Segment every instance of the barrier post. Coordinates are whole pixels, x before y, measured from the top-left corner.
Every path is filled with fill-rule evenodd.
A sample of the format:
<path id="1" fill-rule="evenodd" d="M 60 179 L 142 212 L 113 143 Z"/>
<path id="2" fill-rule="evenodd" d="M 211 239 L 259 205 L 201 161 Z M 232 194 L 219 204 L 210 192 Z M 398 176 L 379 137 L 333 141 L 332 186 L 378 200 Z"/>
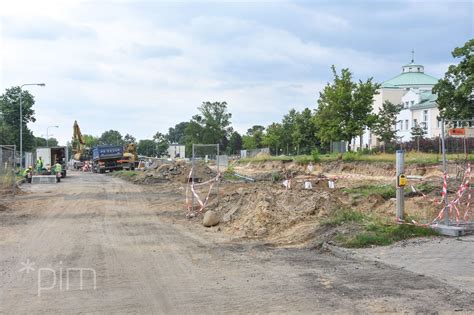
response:
<path id="1" fill-rule="evenodd" d="M 441 120 L 441 140 L 442 154 L 443 168 L 444 176 L 447 176 L 447 160 L 446 156 L 445 139 L 445 121 L 443 117 Z M 444 212 L 444 222 L 446 226 L 450 224 L 449 217 L 449 213 L 448 196 L 447 191 L 446 189 L 446 193 L 444 196 L 444 201 L 445 205 Z"/>
<path id="2" fill-rule="evenodd" d="M 401 183 L 401 179 L 404 173 L 404 150 L 397 150 L 396 153 L 396 209 L 396 217 L 397 221 L 402 221 L 404 214 L 404 184 L 406 183 Z"/>

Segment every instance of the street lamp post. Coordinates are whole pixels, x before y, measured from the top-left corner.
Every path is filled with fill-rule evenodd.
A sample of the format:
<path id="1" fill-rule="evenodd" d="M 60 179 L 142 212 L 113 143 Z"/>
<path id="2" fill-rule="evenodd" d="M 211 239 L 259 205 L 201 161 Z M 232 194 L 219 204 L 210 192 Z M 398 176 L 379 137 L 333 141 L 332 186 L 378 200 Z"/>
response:
<path id="1" fill-rule="evenodd" d="M 48 133 L 49 128 L 58 128 L 60 127 L 56 125 L 54 126 L 49 126 L 47 127 L 46 140 L 46 146 L 49 147 L 49 142 L 48 144 L 49 136 L 49 131 Z"/>
<path id="2" fill-rule="evenodd" d="M 22 129 L 22 122 L 23 118 L 22 111 L 22 88 L 25 86 L 32 86 L 32 85 L 44 87 L 45 85 L 45 83 L 30 83 L 28 84 L 24 84 L 20 86 L 20 167 L 23 168 L 23 142 L 22 138 L 23 134 Z"/>

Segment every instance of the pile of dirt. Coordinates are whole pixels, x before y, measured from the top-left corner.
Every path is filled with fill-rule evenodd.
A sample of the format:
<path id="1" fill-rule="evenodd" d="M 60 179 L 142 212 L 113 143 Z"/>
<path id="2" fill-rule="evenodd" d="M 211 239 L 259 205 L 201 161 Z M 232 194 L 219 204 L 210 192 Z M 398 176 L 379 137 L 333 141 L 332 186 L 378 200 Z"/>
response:
<path id="1" fill-rule="evenodd" d="M 310 190 L 299 189 L 285 190 L 281 185 L 266 183 L 254 183 L 256 184 L 243 185 L 239 188 L 223 187 L 223 193 L 218 206 L 215 200 L 208 206 L 221 217 L 221 229 L 235 237 L 256 238 L 263 238 L 272 243 L 282 245 L 303 244 L 315 238 L 317 230 L 321 228 L 320 223 L 331 213 L 342 207 L 342 203 L 335 195 L 324 189 Z"/>
<path id="2" fill-rule="evenodd" d="M 171 161 L 157 162 L 155 161 L 152 166 L 141 172 L 137 172 L 132 174 L 122 173 L 112 173 L 112 174 L 131 181 L 137 184 L 148 184 L 169 182 L 182 183 L 187 183 L 188 181 L 190 172 L 192 167 L 190 163 L 183 161 Z M 216 176 L 218 174 L 211 169 L 203 162 L 195 162 L 193 174 L 194 180 L 198 182 L 207 180 Z"/>

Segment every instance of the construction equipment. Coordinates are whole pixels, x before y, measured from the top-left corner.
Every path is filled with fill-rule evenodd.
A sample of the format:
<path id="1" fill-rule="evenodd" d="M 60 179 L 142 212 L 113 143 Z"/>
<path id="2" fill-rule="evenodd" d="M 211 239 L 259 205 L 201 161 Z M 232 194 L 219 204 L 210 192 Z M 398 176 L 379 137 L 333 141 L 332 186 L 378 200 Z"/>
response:
<path id="1" fill-rule="evenodd" d="M 92 164 L 92 168 L 93 172 L 99 173 L 103 173 L 107 171 L 121 170 L 123 168 L 120 162 L 123 158 L 124 151 L 123 146 L 119 145 L 100 145 L 102 146 L 97 146 L 92 149 L 92 157 L 93 155 Z"/>
<path id="2" fill-rule="evenodd" d="M 74 169 L 80 169 L 84 165 L 84 161 L 90 160 L 90 148 L 85 147 L 85 143 L 79 126 L 76 120 L 73 126 L 73 138 L 72 145 L 73 161 L 73 165 Z"/>
<path id="3" fill-rule="evenodd" d="M 124 151 L 122 159 L 117 162 L 122 166 L 122 169 L 129 170 L 134 170 L 137 166 L 138 168 L 138 157 L 136 148 L 136 144 L 132 143 L 128 144 Z"/>

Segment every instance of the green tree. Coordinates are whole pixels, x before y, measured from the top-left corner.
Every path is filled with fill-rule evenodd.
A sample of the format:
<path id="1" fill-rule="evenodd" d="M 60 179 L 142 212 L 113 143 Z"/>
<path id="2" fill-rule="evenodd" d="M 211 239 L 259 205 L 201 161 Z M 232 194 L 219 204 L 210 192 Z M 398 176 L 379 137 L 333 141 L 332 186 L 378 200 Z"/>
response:
<path id="1" fill-rule="evenodd" d="M 229 139 L 228 150 L 229 153 L 233 155 L 233 154 L 237 154 L 241 152 L 239 151 L 242 150 L 243 142 L 242 137 L 237 131 L 233 131 Z"/>
<path id="2" fill-rule="evenodd" d="M 177 124 L 176 123 L 175 127 L 170 127 L 166 136 L 169 142 L 172 143 L 184 144 L 185 142 L 186 133 L 186 129 L 189 124 L 189 122 L 182 122 Z"/>
<path id="3" fill-rule="evenodd" d="M 294 144 L 296 124 L 297 124 L 298 113 L 295 109 L 291 109 L 288 114 L 285 115 L 282 120 L 282 127 L 284 131 L 280 136 L 281 146 L 288 156 L 290 153 L 290 148 L 294 153 L 295 144 Z"/>
<path id="4" fill-rule="evenodd" d="M 473 92 L 474 80 L 474 60 L 473 56 L 474 50 L 474 39 L 471 39 L 465 43 L 463 47 L 456 47 L 452 53 L 452 57 L 461 59 L 457 65 L 450 65 L 445 75 L 433 88 L 433 93 L 437 95 L 437 102 L 441 117 L 450 120 L 468 120 L 474 118 L 474 96 Z"/>
<path id="5" fill-rule="evenodd" d="M 403 108 L 401 105 L 396 105 L 387 100 L 382 104 L 382 107 L 379 112 L 376 116 L 375 121 L 371 129 L 376 136 L 378 140 L 383 142 L 383 150 L 385 153 L 386 144 L 396 139 L 397 137 L 397 132 L 395 126 L 397 122 L 397 116 Z"/>
<path id="6" fill-rule="evenodd" d="M 255 139 L 253 136 L 245 135 L 242 138 L 242 143 L 243 149 L 248 150 L 256 149 L 257 148 L 257 144 Z"/>
<path id="7" fill-rule="evenodd" d="M 254 138 L 253 142 L 255 147 L 256 148 L 260 148 L 262 147 L 263 133 L 265 129 L 266 128 L 260 125 L 255 125 L 250 128 L 247 131 L 246 135 Z"/>
<path id="8" fill-rule="evenodd" d="M 109 130 L 107 131 L 106 131 L 101 135 L 99 139 L 99 143 L 103 145 L 123 145 L 124 143 L 122 136 L 119 131 L 113 130 Z"/>
<path id="9" fill-rule="evenodd" d="M 33 106 L 35 102 L 33 96 L 27 90 L 23 90 L 19 87 L 13 87 L 6 90 L 4 94 L 0 96 L 0 144 L 15 144 L 19 149 L 20 143 L 20 136 L 19 132 L 20 118 L 20 91 L 22 98 L 22 114 L 23 148 L 24 151 L 32 150 L 35 145 L 35 138 L 27 125 L 30 122 L 36 122 L 35 121 Z"/>
<path id="10" fill-rule="evenodd" d="M 377 92 L 378 84 L 372 82 L 372 78 L 356 83 L 352 82 L 352 73 L 346 68 L 342 70 L 340 75 L 338 75 L 334 66 L 332 66 L 334 78 L 333 83 L 328 83 L 320 94 L 318 101 L 318 106 L 315 117 L 315 122 L 318 129 L 318 135 L 322 142 L 328 143 L 331 141 L 336 141 L 343 140 L 351 143 L 354 138 L 363 134 L 364 130 L 373 123 L 374 119 L 372 112 L 373 97 Z"/>
<path id="11" fill-rule="evenodd" d="M 203 102 L 201 106 L 198 109 L 202 115 L 195 115 L 188 124 L 185 129 L 186 150 L 189 152 L 193 143 L 214 144 L 212 143 L 220 144 L 220 150 L 225 151 L 228 137 L 232 131 L 230 124 L 230 118 L 233 116 L 227 110 L 227 102 Z"/>
<path id="12" fill-rule="evenodd" d="M 417 124 L 411 128 L 411 133 L 413 141 L 414 140 L 416 140 L 417 146 L 417 150 L 419 153 L 419 143 L 420 141 L 426 133 L 426 129 L 421 126 L 422 125 Z"/>
<path id="13" fill-rule="evenodd" d="M 123 141 L 125 145 L 132 144 L 136 144 L 136 138 L 128 133 L 124 136 Z"/>
<path id="14" fill-rule="evenodd" d="M 161 156 L 164 155 L 167 151 L 169 146 L 169 142 L 165 135 L 159 132 L 155 132 L 157 133 L 153 136 L 153 140 L 155 141 L 155 153 L 157 156 Z"/>
<path id="15" fill-rule="evenodd" d="M 277 155 L 278 155 L 282 146 L 281 140 L 282 136 L 284 133 L 284 131 L 281 124 L 279 123 L 272 123 L 266 128 L 266 132 L 263 139 L 263 143 L 264 145 L 269 147 L 271 151 L 272 151 Z"/>
<path id="16" fill-rule="evenodd" d="M 198 108 L 202 115 L 203 119 L 204 126 L 203 135 L 203 143 L 209 144 L 216 143 L 221 144 L 221 150 L 225 150 L 226 148 L 222 146 L 223 141 L 222 140 L 228 136 L 230 131 L 230 121 L 232 114 L 227 111 L 227 104 L 224 100 L 224 102 L 205 102 Z"/>
<path id="17" fill-rule="evenodd" d="M 34 140 L 34 146 L 35 148 L 40 147 L 46 147 L 47 142 L 45 138 L 39 137 L 35 137 Z M 51 147 L 58 146 L 58 140 L 53 137 L 50 137 L 48 140 L 48 145 Z"/>
<path id="18" fill-rule="evenodd" d="M 293 129 L 292 138 L 292 143 L 296 146 L 297 150 L 297 154 L 303 153 L 304 154 L 310 154 L 311 150 L 315 148 L 317 144 L 316 135 L 316 126 L 314 122 L 312 113 L 309 108 L 305 108 L 301 113 L 297 112 L 295 118 L 295 124 Z"/>
<path id="19" fill-rule="evenodd" d="M 99 138 L 91 135 L 84 134 L 82 137 L 83 137 L 84 145 L 87 148 L 93 148 L 93 147 L 98 145 L 99 143 Z"/>
<path id="20" fill-rule="evenodd" d="M 137 147 L 137 154 L 142 155 L 149 157 L 154 156 L 156 153 L 156 144 L 154 140 L 151 140 L 145 139 L 143 140 L 139 140 Z"/>

